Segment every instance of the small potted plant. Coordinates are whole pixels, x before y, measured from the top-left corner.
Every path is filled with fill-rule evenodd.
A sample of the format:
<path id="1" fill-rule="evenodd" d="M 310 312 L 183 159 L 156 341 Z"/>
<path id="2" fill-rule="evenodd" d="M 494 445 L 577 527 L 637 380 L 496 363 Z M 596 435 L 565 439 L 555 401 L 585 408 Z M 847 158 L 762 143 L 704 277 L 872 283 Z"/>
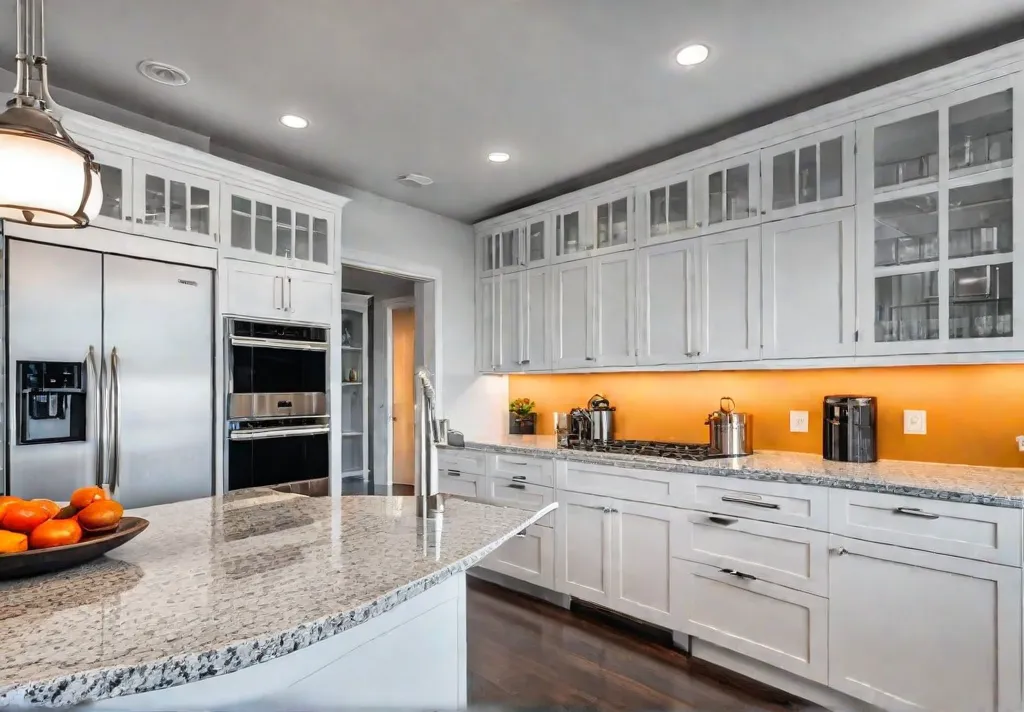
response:
<path id="1" fill-rule="evenodd" d="M 509 434 L 531 435 L 535 434 L 536 428 L 536 420 L 537 414 L 534 412 L 536 405 L 533 401 L 527 398 L 519 398 L 511 401 L 509 408 Z"/>

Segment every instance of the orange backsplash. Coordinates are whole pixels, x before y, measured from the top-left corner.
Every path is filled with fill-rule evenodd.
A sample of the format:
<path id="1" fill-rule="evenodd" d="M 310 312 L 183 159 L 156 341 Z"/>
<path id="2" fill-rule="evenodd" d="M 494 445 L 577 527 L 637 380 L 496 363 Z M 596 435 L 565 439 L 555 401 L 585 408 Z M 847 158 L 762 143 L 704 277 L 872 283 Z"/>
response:
<path id="1" fill-rule="evenodd" d="M 1024 468 L 1024 454 L 1017 451 L 1015 436 L 1024 433 L 1024 364 L 992 365 L 891 367 L 806 370 L 608 373 L 594 374 L 516 375 L 509 376 L 509 398 L 528 397 L 537 402 L 539 433 L 553 433 L 552 413 L 584 405 L 594 393 L 601 393 L 616 407 L 615 425 L 617 438 L 707 442 L 706 414 L 718 408 L 719 397 L 732 396 L 739 411 L 753 414 L 753 448 L 821 453 L 821 397 L 832 394 L 874 395 L 879 399 L 879 458 Z M 903 435 L 903 409 L 926 410 L 927 435 Z M 806 410 L 809 414 L 809 433 L 790 433 L 789 410 Z"/>

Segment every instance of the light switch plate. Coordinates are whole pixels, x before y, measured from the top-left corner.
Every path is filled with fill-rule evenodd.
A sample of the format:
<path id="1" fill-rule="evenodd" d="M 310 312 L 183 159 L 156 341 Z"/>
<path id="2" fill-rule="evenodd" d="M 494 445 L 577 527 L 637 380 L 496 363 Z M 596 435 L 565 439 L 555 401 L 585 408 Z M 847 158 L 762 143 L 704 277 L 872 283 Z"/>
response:
<path id="1" fill-rule="evenodd" d="M 802 411 L 790 410 L 790 432 L 808 432 L 808 411 Z"/>
<path id="2" fill-rule="evenodd" d="M 922 410 L 904 410 L 904 434 L 926 435 L 926 427 L 926 411 Z"/>

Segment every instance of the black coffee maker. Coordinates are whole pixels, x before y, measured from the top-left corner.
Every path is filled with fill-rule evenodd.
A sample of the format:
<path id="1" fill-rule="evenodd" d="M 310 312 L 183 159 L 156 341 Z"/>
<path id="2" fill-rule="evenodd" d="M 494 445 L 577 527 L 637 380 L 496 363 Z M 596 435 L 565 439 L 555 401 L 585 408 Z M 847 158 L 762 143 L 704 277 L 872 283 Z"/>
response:
<path id="1" fill-rule="evenodd" d="M 862 463 L 877 461 L 877 398 L 868 396 L 834 395 L 825 397 L 823 401 L 823 457 L 827 460 Z"/>

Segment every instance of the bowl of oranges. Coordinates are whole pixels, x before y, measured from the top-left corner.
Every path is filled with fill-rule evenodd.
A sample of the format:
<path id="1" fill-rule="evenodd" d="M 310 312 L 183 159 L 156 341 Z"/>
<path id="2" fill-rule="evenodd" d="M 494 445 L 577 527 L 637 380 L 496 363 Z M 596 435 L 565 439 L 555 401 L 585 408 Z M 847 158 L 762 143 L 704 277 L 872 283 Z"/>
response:
<path id="1" fill-rule="evenodd" d="M 111 498 L 105 489 L 90 485 L 73 491 L 68 505 L 62 506 L 48 499 L 25 500 L 11 496 L 0 496 L 0 580 L 52 572 L 78 565 L 96 558 L 134 538 L 148 526 L 148 520 L 123 515 L 123 507 Z"/>

